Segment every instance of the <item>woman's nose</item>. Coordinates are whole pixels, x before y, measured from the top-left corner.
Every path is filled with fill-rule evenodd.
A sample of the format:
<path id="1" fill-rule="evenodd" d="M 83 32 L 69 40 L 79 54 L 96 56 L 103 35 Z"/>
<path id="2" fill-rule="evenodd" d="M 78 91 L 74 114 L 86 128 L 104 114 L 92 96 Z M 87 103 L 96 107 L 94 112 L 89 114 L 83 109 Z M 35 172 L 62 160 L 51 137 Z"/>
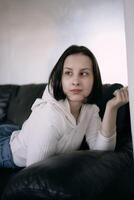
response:
<path id="1" fill-rule="evenodd" d="M 79 82 L 78 78 L 74 78 L 76 79 L 73 79 L 72 84 L 75 86 L 79 86 Z"/>

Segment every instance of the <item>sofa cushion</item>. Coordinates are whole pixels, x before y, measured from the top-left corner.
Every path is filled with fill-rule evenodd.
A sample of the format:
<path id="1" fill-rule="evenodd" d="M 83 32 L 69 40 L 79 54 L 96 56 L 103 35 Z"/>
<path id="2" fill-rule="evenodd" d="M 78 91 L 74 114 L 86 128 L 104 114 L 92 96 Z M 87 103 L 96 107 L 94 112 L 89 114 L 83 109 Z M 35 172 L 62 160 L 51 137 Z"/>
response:
<path id="1" fill-rule="evenodd" d="M 6 113 L 7 109 L 9 96 L 9 93 L 6 94 L 1 94 L 0 97 L 0 121 L 4 121 L 6 116 L 6 115 L 7 111 Z"/>
<path id="2" fill-rule="evenodd" d="M 115 84 L 105 84 L 103 85 L 102 94 L 102 98 L 100 99 L 99 100 L 97 104 L 100 109 L 100 113 L 99 113 L 101 118 L 103 117 L 105 110 L 106 104 L 108 100 L 114 97 L 113 95 L 114 91 L 121 88 L 122 87 L 124 86 L 118 83 L 113 83 Z"/>
<path id="3" fill-rule="evenodd" d="M 46 84 L 27 84 L 29 85 L 25 85 L 19 86 L 15 93 L 12 95 L 8 109 L 7 117 L 9 121 L 11 121 L 16 124 L 20 126 L 21 127 L 23 123 L 29 116 L 31 112 L 31 107 L 34 102 L 36 98 L 40 98 L 41 97 L 46 86 Z"/>
<path id="4" fill-rule="evenodd" d="M 12 90 L 12 86 L 10 85 L 0 85 L 0 122 L 2 122 L 6 120 L 7 114 L 7 110 L 9 102 L 9 100 Z"/>
<path id="5" fill-rule="evenodd" d="M 88 199 L 96 200 L 100 199 L 103 193 L 105 193 L 106 199 L 110 199 L 110 194 L 107 193 L 112 186 L 115 185 L 117 180 L 123 175 L 125 170 L 132 164 L 132 161 L 126 153 L 104 152 L 106 151 L 77 151 L 75 152 L 61 155 L 50 158 L 46 160 L 30 166 L 24 169 L 17 174 L 12 179 L 9 183 L 3 197 L 3 200 L 21 200 L 28 199 L 33 200 L 37 199 L 62 200 L 75 200 L 73 199 L 82 200 L 90 200 Z"/>

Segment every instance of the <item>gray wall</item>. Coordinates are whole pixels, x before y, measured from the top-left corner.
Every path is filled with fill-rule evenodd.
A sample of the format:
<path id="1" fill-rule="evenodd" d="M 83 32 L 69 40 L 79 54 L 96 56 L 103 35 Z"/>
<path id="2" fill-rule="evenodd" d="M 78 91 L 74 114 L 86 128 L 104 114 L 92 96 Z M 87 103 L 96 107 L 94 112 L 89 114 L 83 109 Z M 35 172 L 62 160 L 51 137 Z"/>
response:
<path id="1" fill-rule="evenodd" d="M 124 26 L 123 5 L 122 0 L 0 0 L 0 84 L 7 83 L 17 83 L 19 84 L 47 82 L 49 73 L 61 54 L 69 45 L 74 44 L 86 45 L 88 47 L 94 52 L 98 60 L 101 69 L 103 81 L 106 82 L 120 82 L 127 85 L 126 53 L 125 40 Z"/>
<path id="2" fill-rule="evenodd" d="M 130 99 L 130 103 L 131 119 L 131 123 L 133 138 L 133 150 L 134 148 L 134 1 L 132 0 L 124 0 L 124 4 L 125 18 L 125 22 L 126 38 L 127 54 L 127 58 L 128 76 L 129 94 Z"/>

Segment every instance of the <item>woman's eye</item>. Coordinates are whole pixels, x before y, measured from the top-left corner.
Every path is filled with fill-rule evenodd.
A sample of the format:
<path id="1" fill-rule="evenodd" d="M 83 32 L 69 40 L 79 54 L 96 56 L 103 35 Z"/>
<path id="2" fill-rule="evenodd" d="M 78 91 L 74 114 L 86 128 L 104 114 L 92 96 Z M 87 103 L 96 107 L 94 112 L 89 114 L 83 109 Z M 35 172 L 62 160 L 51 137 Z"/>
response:
<path id="1" fill-rule="evenodd" d="M 84 76 L 88 76 L 90 74 L 87 72 L 81 72 L 81 75 Z"/>
<path id="2" fill-rule="evenodd" d="M 64 74 L 70 76 L 72 75 L 72 72 L 68 71 L 65 71 Z"/>

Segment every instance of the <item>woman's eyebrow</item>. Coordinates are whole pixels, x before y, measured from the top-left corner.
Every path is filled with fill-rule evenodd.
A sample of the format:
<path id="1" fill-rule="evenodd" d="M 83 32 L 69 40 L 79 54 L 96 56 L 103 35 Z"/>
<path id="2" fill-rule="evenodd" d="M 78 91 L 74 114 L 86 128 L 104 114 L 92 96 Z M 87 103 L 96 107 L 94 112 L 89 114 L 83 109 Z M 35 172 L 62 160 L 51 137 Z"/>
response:
<path id="1" fill-rule="evenodd" d="M 81 71 L 83 70 L 87 70 L 91 71 L 93 69 L 89 68 L 82 68 Z"/>
<path id="2" fill-rule="evenodd" d="M 79 70 L 82 71 L 86 71 L 84 70 L 92 71 L 92 68 L 85 67 Z M 69 67 L 64 67 L 63 71 L 64 70 L 69 70 L 73 71 L 73 68 Z"/>
<path id="3" fill-rule="evenodd" d="M 72 70 L 72 68 L 68 67 L 64 67 L 64 69 Z"/>

